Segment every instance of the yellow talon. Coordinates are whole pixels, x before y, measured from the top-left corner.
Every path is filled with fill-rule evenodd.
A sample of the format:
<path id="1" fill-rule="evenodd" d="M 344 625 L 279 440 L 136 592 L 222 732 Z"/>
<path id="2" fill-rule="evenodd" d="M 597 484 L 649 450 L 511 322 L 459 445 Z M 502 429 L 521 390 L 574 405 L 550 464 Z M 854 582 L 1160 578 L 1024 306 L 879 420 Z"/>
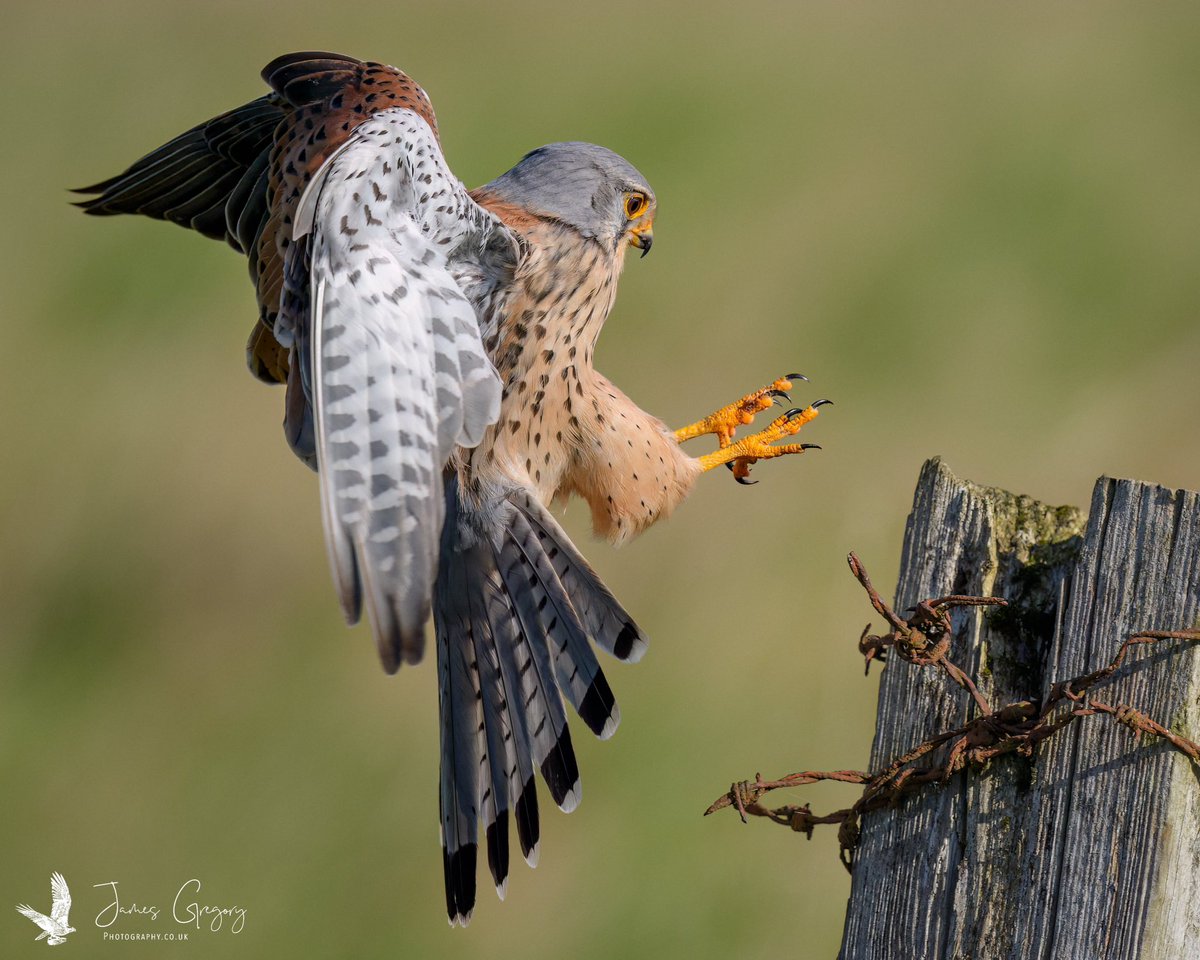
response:
<path id="1" fill-rule="evenodd" d="M 774 441 L 797 434 L 804 425 L 819 415 L 818 407 L 829 401 L 819 401 L 801 410 L 792 410 L 773 421 L 761 432 L 731 443 L 717 451 L 698 458 L 703 470 L 707 471 L 723 464 L 732 464 L 735 476 L 744 483 L 750 466 L 759 460 L 801 453 L 816 446 L 812 444 L 786 444 L 778 446 L 770 446 Z"/>
<path id="2" fill-rule="evenodd" d="M 675 431 L 676 440 L 681 443 L 703 435 L 716 434 L 720 448 L 726 448 L 731 444 L 737 428 L 751 423 L 757 414 L 769 408 L 778 398 L 786 396 L 793 386 L 792 379 L 803 379 L 800 375 L 792 374 L 787 377 L 783 377 L 698 421 Z"/>

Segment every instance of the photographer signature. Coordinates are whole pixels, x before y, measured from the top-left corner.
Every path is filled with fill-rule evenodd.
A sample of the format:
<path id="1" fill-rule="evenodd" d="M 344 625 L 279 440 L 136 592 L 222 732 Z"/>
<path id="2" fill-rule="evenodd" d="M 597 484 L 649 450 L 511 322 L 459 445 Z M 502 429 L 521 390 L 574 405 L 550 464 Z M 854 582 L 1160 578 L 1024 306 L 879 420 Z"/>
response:
<path id="1" fill-rule="evenodd" d="M 193 878 L 181 885 L 172 901 L 171 917 L 177 924 L 193 926 L 198 930 L 205 926 L 214 933 L 225 928 L 232 934 L 240 933 L 244 927 L 247 912 L 246 908 L 236 905 L 228 906 L 201 903 L 198 898 L 201 888 L 201 880 Z M 97 888 L 110 887 L 113 899 L 95 916 L 96 927 L 109 928 L 122 917 L 142 916 L 156 922 L 161 912 L 157 905 L 141 905 L 135 902 L 123 906 L 119 897 L 117 880 L 105 883 L 92 885 Z"/>

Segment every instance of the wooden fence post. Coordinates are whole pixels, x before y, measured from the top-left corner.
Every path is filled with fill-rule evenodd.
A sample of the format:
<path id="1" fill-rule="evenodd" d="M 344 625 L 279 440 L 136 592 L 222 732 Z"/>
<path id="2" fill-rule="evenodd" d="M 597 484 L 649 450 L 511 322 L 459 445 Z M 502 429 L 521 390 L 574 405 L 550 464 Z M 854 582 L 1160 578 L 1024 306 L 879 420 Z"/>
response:
<path id="1" fill-rule="evenodd" d="M 1075 723 L 1043 744 L 1032 759 L 1009 754 L 863 817 L 840 958 L 847 960 L 1139 960 L 1200 957 L 1200 769 L 1165 742 L 1145 740 L 1116 723 L 1095 719 Z M 907 528 L 895 607 L 899 612 L 924 598 L 952 593 L 1006 597 L 1007 609 L 956 609 L 951 658 L 974 678 L 991 704 L 1045 697 L 1054 681 L 1072 678 L 1107 664 L 1125 637 L 1138 630 L 1175 630 L 1200 627 L 1200 496 L 1130 480 L 1098 480 L 1089 516 L 959 480 L 937 459 L 923 467 Z M 975 707 L 942 671 L 918 669 L 894 656 L 884 669 L 870 769 L 877 770 L 931 734 L 957 727 L 974 715 Z M 1130 658 L 1096 697 L 1132 705 L 1189 737 L 1200 735 L 1200 644 L 1179 641 L 1132 648 Z"/>

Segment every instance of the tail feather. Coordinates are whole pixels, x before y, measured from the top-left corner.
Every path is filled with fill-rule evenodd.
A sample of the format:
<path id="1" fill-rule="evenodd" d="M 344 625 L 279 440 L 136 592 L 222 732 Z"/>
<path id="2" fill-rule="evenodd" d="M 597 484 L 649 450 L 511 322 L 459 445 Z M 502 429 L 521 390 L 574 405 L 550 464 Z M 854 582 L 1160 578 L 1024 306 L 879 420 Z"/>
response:
<path id="1" fill-rule="evenodd" d="M 562 702 L 556 683 L 545 634 L 540 628 L 535 607 L 530 600 L 528 579 L 536 579 L 518 566 L 520 554 L 507 543 L 502 545 L 497 558 L 500 564 L 500 572 L 521 627 L 516 646 L 500 650 L 501 661 L 507 665 L 510 688 L 519 693 L 530 732 L 534 761 L 540 768 L 552 797 L 558 806 L 568 812 L 577 806 L 580 795 L 579 777 Z"/>
<path id="2" fill-rule="evenodd" d="M 464 608 L 470 595 L 465 569 L 457 564 L 444 568 L 452 583 L 438 594 L 453 601 L 435 609 L 438 656 L 441 745 L 441 782 L 440 805 L 447 909 L 451 924 L 468 924 L 475 902 L 481 771 L 487 762 L 480 688 L 473 636 L 475 625 Z"/>
<path id="3" fill-rule="evenodd" d="M 520 493 L 511 498 L 528 521 L 548 555 L 557 547 L 557 552 L 550 560 L 558 577 L 592 640 L 602 649 L 623 662 L 638 662 L 644 655 L 649 643 L 634 621 L 604 584 L 548 510 L 527 493 Z"/>
<path id="4" fill-rule="evenodd" d="M 519 793 L 516 752 L 509 706 L 501 676 L 497 645 L 497 625 L 503 632 L 507 610 L 502 593 L 498 594 L 499 584 L 494 576 L 481 578 L 478 590 L 468 583 L 468 597 L 475 626 L 474 647 L 482 697 L 489 781 L 485 786 L 482 797 L 489 868 L 499 896 L 503 899 L 507 886 L 509 859 L 507 823 L 509 808 Z"/>
<path id="5" fill-rule="evenodd" d="M 609 738 L 616 730 L 620 717 L 614 697 L 589 644 L 585 629 L 552 564 L 559 548 L 544 549 L 529 521 L 518 511 L 507 531 L 508 538 L 520 553 L 520 557 L 536 578 L 536 582 L 530 583 L 528 597 L 534 606 L 537 629 L 543 633 L 549 643 L 559 687 L 590 729 L 603 740 Z"/>
<path id="6" fill-rule="evenodd" d="M 507 719 L 508 738 L 505 744 L 509 798 L 512 806 L 522 855 L 531 866 L 536 866 L 540 836 L 533 755 L 525 711 L 515 684 L 510 676 L 506 675 L 506 662 L 500 655 L 499 650 L 515 648 L 519 641 L 519 625 L 497 571 L 493 568 L 483 580 L 488 602 L 487 615 L 492 641 L 490 655 L 495 661 L 495 684 L 491 697 L 487 702 L 487 712 L 499 714 Z"/>
<path id="7" fill-rule="evenodd" d="M 488 864 L 499 895 L 504 897 L 509 873 L 508 821 L 513 820 L 522 854 L 532 867 L 537 863 L 540 833 L 534 770 L 539 770 L 555 803 L 569 813 L 581 798 L 581 784 L 563 701 L 568 700 L 591 730 L 602 738 L 611 735 L 620 720 L 617 706 L 589 640 L 626 661 L 639 658 L 647 645 L 640 631 L 543 507 L 520 492 L 485 511 L 463 503 L 455 477 L 447 480 L 446 509 L 434 603 L 437 638 L 442 740 L 441 815 L 447 907 L 451 923 L 468 923 L 474 906 L 479 819 L 484 821 Z"/>

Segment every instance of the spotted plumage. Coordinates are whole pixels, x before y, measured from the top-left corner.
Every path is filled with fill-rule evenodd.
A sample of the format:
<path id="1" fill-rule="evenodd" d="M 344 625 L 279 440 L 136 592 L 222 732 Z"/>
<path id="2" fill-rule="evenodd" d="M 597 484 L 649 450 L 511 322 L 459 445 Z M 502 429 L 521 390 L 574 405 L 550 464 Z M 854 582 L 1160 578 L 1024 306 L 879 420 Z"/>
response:
<path id="1" fill-rule="evenodd" d="M 351 623 L 367 608 L 383 665 L 390 673 L 423 657 L 427 620 L 435 625 L 442 747 L 440 804 L 448 918 L 466 924 L 474 907 L 479 824 L 492 878 L 503 897 L 509 872 L 508 821 L 513 820 L 522 856 L 536 864 L 540 834 L 535 775 L 540 773 L 556 806 L 573 810 L 582 793 L 563 700 L 599 738 L 612 736 L 620 715 L 592 644 L 621 660 L 637 661 L 647 648 L 644 635 L 582 557 L 547 508 L 574 493 L 589 502 L 597 534 L 620 543 L 672 512 L 704 469 L 800 450 L 766 446 L 761 434 L 730 445 L 733 430 L 792 386 L 786 378 L 685 431 L 675 432 L 637 406 L 592 366 L 596 338 L 613 304 L 626 250 L 650 248 L 657 200 L 643 176 L 623 158 L 595 144 L 561 143 L 538 148 L 492 182 L 470 193 L 448 170 L 429 99 L 415 82 L 395 68 L 325 52 L 281 56 L 262 71 L 272 93 L 191 129 L 89 192 L 81 206 L 90 214 L 138 213 L 172 221 L 225 241 L 247 256 L 260 310 L 248 346 L 249 368 L 262 380 L 287 384 L 284 425 L 287 442 L 317 472 L 329 557 L 343 611 Z M 724 450 L 696 460 L 680 450 L 681 439 L 718 432 Z M 794 411 L 772 425 L 771 440 L 796 432 Z"/>

